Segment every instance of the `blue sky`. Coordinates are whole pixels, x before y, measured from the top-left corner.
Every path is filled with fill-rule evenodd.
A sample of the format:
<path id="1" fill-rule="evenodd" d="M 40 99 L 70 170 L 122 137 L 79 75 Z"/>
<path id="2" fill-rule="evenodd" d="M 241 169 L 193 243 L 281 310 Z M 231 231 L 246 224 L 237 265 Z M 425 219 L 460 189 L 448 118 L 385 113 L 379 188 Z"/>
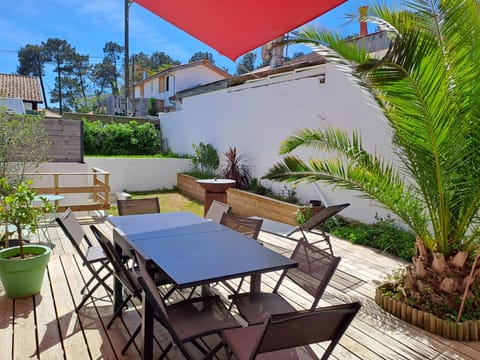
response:
<path id="1" fill-rule="evenodd" d="M 81 54 L 88 54 L 92 63 L 100 62 L 103 56 L 103 47 L 106 42 L 111 41 L 124 45 L 124 0 L 2 0 L 0 4 L 0 61 L 0 73 L 15 73 L 18 65 L 17 50 L 28 44 L 39 44 L 49 38 L 58 38 L 67 40 Z M 188 61 L 192 54 L 198 51 L 213 53 L 216 66 L 225 67 L 233 74 L 236 69 L 236 64 L 194 38 L 141 7 L 134 2 L 130 8 L 130 54 L 143 52 L 149 55 L 156 51 L 162 51 L 183 63 Z M 353 24 L 345 29 L 340 26 L 346 22 L 345 14 L 356 14 L 360 5 L 368 5 L 368 0 L 350 0 L 314 21 L 322 26 L 338 30 L 346 35 L 360 32 L 358 24 Z M 48 76 L 46 80 L 48 92 L 53 86 L 53 76 Z M 369 31 L 373 31 L 373 27 L 369 27 Z M 297 51 L 305 50 L 296 48 Z M 51 71 L 47 66 L 46 71 Z"/>

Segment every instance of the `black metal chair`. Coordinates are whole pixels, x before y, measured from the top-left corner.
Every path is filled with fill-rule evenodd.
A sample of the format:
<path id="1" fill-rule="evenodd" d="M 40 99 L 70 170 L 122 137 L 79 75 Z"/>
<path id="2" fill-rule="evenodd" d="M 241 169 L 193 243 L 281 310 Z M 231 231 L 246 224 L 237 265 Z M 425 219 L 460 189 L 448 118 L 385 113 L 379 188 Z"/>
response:
<path id="1" fill-rule="evenodd" d="M 55 219 L 62 229 L 80 257 L 82 261 L 83 266 L 87 267 L 92 275 L 81 291 L 83 298 L 80 303 L 76 306 L 75 311 L 77 313 L 80 309 L 101 285 L 109 294 L 113 293 L 113 289 L 104 282 L 108 277 L 112 275 L 112 270 L 109 266 L 109 260 L 100 246 L 93 246 L 83 230 L 80 224 L 69 207 L 63 214 Z M 89 288 L 96 280 L 96 284 Z M 101 275 L 102 271 L 106 274 Z M 98 268 L 94 267 L 98 264 Z"/>
<path id="2" fill-rule="evenodd" d="M 236 329 L 222 330 L 221 335 L 226 344 L 228 356 L 232 351 L 236 360 L 264 359 L 298 359 L 296 352 L 292 351 L 296 348 L 315 343 L 331 341 L 321 359 L 327 359 L 330 355 L 361 307 L 360 301 L 349 304 L 345 304 L 326 307 L 315 310 L 293 312 L 268 316 L 261 324 Z"/>
<path id="3" fill-rule="evenodd" d="M 305 239 L 300 239 L 291 256 L 292 259 L 298 262 L 298 267 L 289 269 L 283 272 L 272 293 L 259 292 L 234 294 L 230 296 L 233 302 L 237 307 L 241 316 L 250 324 L 257 324 L 262 322 L 269 316 L 273 314 L 291 312 L 296 309 L 277 292 L 286 276 L 314 298 L 309 310 L 314 310 L 318 304 L 341 259 L 327 252 L 320 249 L 313 244 L 308 243 Z"/>
<path id="4" fill-rule="evenodd" d="M 134 297 L 141 300 L 142 288 L 136 279 L 136 275 L 133 269 L 128 267 L 127 263 L 118 253 L 115 249 L 113 243 L 107 238 L 103 232 L 98 229 L 94 224 L 89 227 L 103 249 L 114 270 L 114 275 L 120 282 L 127 295 L 123 300 L 121 304 L 114 313 L 111 319 L 107 325 L 107 329 L 109 329 L 117 317 L 121 315 L 123 310 Z M 163 286 L 171 283 L 168 277 L 159 272 L 155 272 L 155 277 L 154 277 L 156 286 Z M 121 350 L 122 355 L 126 352 L 133 341 L 141 330 L 141 323 L 135 330 L 128 341 Z"/>
<path id="5" fill-rule="evenodd" d="M 207 335 L 217 334 L 222 330 L 241 326 L 228 311 L 218 296 L 210 296 L 193 298 L 177 302 L 170 305 L 165 305 L 153 279 L 147 269 L 147 265 L 144 259 L 139 255 L 135 253 L 135 257 L 138 263 L 138 274 L 137 279 L 143 290 L 147 300 L 152 307 L 157 320 L 167 329 L 171 336 L 172 341 L 165 349 L 159 358 L 164 359 L 172 347 L 175 345 L 186 359 L 194 359 L 194 355 L 185 347 L 185 343 L 191 342 L 195 346 L 204 354 L 204 358 L 208 359 L 222 347 L 223 341 L 212 348 L 207 350 L 196 340 Z M 153 336 L 153 334 L 146 334 L 146 336 Z"/>

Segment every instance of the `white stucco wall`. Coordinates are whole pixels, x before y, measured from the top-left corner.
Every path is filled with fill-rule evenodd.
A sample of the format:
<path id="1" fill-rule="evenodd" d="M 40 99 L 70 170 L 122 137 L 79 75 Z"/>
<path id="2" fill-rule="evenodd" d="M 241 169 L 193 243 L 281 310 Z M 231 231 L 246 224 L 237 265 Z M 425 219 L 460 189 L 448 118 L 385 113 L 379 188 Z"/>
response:
<path id="1" fill-rule="evenodd" d="M 110 172 L 110 185 L 112 194 L 126 190 L 133 191 L 144 191 L 162 189 L 170 189 L 176 186 L 176 173 L 188 171 L 191 169 L 190 160 L 186 159 L 127 158 L 110 158 L 86 157 L 85 162 L 89 172 L 93 167 L 97 167 L 103 170 Z"/>
<path id="2" fill-rule="evenodd" d="M 359 89 L 355 87 L 345 75 L 328 64 L 323 70 L 316 69 L 316 74 L 325 72 L 326 78 L 325 83 L 321 83 L 319 77 L 303 70 L 295 76 L 283 76 L 288 81 L 282 82 L 280 76 L 270 80 L 255 81 L 251 84 L 184 98 L 181 111 L 161 114 L 161 127 L 170 147 L 175 153 L 193 153 L 192 143 L 211 143 L 217 150 L 221 158 L 228 147 L 236 147 L 239 153 L 245 153 L 256 177 L 260 178 L 274 163 L 282 158 L 278 153 L 281 141 L 300 128 L 314 128 L 337 127 L 348 131 L 355 130 L 362 134 L 364 146 L 391 159 L 393 154 L 385 120 L 379 110 L 375 108 Z M 378 208 L 372 206 L 370 201 L 357 199 L 351 192 L 335 191 L 330 187 L 320 184 L 301 185 L 297 187 L 297 192 L 303 201 L 311 199 L 319 199 L 328 205 L 343 202 L 349 202 L 353 205 L 342 212 L 345 216 L 364 221 L 373 221 L 377 211 L 381 217 L 386 214 Z M 301 150 L 296 153 L 305 158 L 307 154 L 318 156 L 328 156 L 317 152 Z M 284 184 L 277 186 L 280 190 Z"/>

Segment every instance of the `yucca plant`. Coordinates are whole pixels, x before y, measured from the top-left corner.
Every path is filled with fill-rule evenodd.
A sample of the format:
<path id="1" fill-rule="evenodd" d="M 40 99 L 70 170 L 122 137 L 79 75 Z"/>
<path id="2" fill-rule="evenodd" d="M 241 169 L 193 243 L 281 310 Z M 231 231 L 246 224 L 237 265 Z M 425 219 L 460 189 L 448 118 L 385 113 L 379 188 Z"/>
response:
<path id="1" fill-rule="evenodd" d="M 335 128 L 303 129 L 288 137 L 281 145 L 281 151 L 286 157 L 267 172 L 266 178 L 285 182 L 320 181 L 345 189 L 361 191 L 364 196 L 375 200 L 396 215 L 416 233 L 417 240 L 412 266 L 408 266 L 396 287 L 397 295 L 422 309 L 429 310 L 444 318 L 460 318 L 462 296 L 472 311 L 466 315 L 478 318 L 479 298 L 473 294 L 480 292 L 480 277 L 468 278 L 479 244 L 480 172 L 480 82 L 480 9 L 476 0 L 404 1 L 400 10 L 377 4 L 369 7 L 368 13 L 362 20 L 373 21 L 390 36 L 391 44 L 386 54 L 380 59 L 372 59 L 366 51 L 328 31 L 310 27 L 298 32 L 292 42 L 314 44 L 330 62 L 338 65 L 351 76 L 359 86 L 369 92 L 383 111 L 391 131 L 393 148 L 401 162 L 400 166 L 381 158 L 381 154 L 368 152 L 363 146 L 360 133 L 349 133 Z M 303 160 L 291 153 L 300 147 L 309 147 L 333 153 L 334 157 L 328 160 L 313 158 Z"/>

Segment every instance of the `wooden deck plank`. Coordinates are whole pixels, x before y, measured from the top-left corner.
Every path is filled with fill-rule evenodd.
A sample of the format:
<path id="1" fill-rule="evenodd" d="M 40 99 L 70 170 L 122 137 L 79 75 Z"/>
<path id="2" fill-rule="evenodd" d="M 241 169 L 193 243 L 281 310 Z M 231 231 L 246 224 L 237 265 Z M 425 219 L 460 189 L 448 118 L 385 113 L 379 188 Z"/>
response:
<path id="1" fill-rule="evenodd" d="M 56 304 L 57 309 L 59 326 L 63 341 L 63 345 L 66 359 L 86 358 L 90 357 L 87 345 L 81 328 L 78 322 L 78 317 L 74 310 L 75 304 L 72 298 L 71 291 L 69 287 L 69 282 L 80 282 L 75 277 L 75 271 L 69 272 L 68 277 L 65 271 L 62 261 L 66 261 L 66 258 L 72 258 L 73 254 L 65 254 L 60 257 L 55 257 L 50 261 L 49 266 L 52 270 L 51 283 L 53 291 L 54 300 Z"/>
<path id="2" fill-rule="evenodd" d="M 53 296 L 50 286 L 51 282 L 49 278 L 50 274 L 50 270 L 47 266 L 45 277 L 40 294 L 34 297 L 36 322 L 38 339 L 38 353 L 41 360 L 53 360 L 63 356 L 64 354 L 62 346 L 62 341 L 58 326 L 57 313 Z"/>
<path id="3" fill-rule="evenodd" d="M 3 294 L 0 298 L 0 359 L 8 359 L 12 358 L 13 354 L 13 324 L 14 320 L 13 305 L 14 304 L 13 300 L 8 298 Z M 3 293 L 3 288 L 0 283 L 0 293 L 4 294 Z"/>
<path id="4" fill-rule="evenodd" d="M 14 346 L 13 359 L 19 359 L 36 358 L 37 348 L 36 340 L 35 319 L 33 296 L 29 297 L 16 299 L 14 301 L 14 317 L 15 317 L 13 342 Z"/>
<path id="5" fill-rule="evenodd" d="M 114 359 L 117 357 L 108 336 L 105 331 L 101 316 L 103 307 L 110 307 L 111 303 L 111 299 L 105 292 L 103 288 L 98 288 L 94 294 L 93 298 L 86 302 L 77 315 L 77 325 L 82 331 L 90 356 L 94 359 L 104 356 Z M 91 276 L 88 270 L 80 264 L 80 260 L 73 256 L 62 256 L 62 264 L 69 281 L 70 290 L 76 307 L 83 297 L 80 291 L 85 284 L 85 280 L 88 280 Z"/>
<path id="6" fill-rule="evenodd" d="M 41 359 L 51 360 L 64 357 L 68 360 L 87 359 L 138 359 L 139 347 L 132 346 L 125 355 L 120 354 L 120 350 L 138 323 L 140 318 L 135 307 L 130 307 L 107 331 L 106 326 L 113 312 L 111 298 L 103 298 L 100 289 L 91 302 L 87 303 L 78 316 L 74 311 L 74 307 L 81 299 L 80 290 L 89 274 L 87 269 L 81 266 L 70 244 L 59 227 L 50 227 L 48 231 L 53 253 L 41 293 L 35 297 L 35 306 L 27 301 L 18 310 L 26 314 L 25 318 L 17 316 L 13 327 L 13 301 L 5 297 L 0 285 L 0 359 L 13 359 L 13 353 L 30 358 L 36 350 L 32 342 L 22 349 L 17 349 L 19 340 L 28 337 L 35 339 L 35 326 L 31 320 L 37 318 L 38 353 Z M 331 359 L 480 359 L 480 342 L 455 342 L 435 336 L 406 323 L 381 310 L 373 301 L 376 286 L 390 272 L 404 265 L 402 260 L 387 256 L 378 251 L 332 238 L 335 254 L 342 257 L 339 267 L 320 302 L 320 307 L 358 300 L 364 305 L 333 352 Z M 281 294 L 298 309 L 309 307 L 312 298 L 286 278 L 280 289 Z M 265 246 L 289 256 L 296 242 L 269 234 L 261 233 L 260 237 Z M 279 272 L 262 275 L 262 290 L 271 291 L 278 280 Z M 159 343 L 164 347 L 171 339 L 160 324 L 155 324 L 155 334 Z M 326 344 L 316 344 L 311 347 L 318 356 L 322 355 Z M 226 298 L 227 292 L 223 285 L 219 284 L 212 290 Z M 98 220 L 80 218 L 84 228 L 89 233 L 88 226 Z M 184 358 L 176 351 L 170 351 L 168 358 L 174 360 Z M 111 225 L 100 222 L 100 226 L 107 234 L 111 234 Z M 160 346 L 155 342 L 155 358 L 160 354 Z M 247 277 L 242 288 L 247 292 L 249 284 Z M 46 242 L 40 237 L 32 238 L 33 242 Z M 136 340 L 139 346 L 140 337 Z"/>

